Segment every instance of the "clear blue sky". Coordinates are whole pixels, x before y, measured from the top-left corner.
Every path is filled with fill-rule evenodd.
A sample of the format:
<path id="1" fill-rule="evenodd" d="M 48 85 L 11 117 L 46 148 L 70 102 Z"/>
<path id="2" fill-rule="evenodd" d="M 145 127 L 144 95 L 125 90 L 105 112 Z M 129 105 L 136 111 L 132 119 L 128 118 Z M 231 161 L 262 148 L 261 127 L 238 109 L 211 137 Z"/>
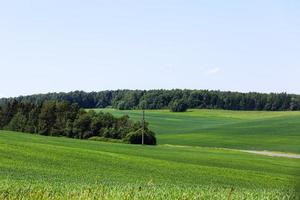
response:
<path id="1" fill-rule="evenodd" d="M 122 88 L 139 89 L 166 88 L 215 89 L 241 91 L 281 92 L 300 93 L 300 0 L 253 0 L 249 1 L 231 0 L 134 0 L 92 0 L 88 1 L 78 0 L 10 0 L 0 2 L 0 96 L 17 96 L 26 94 L 78 90 L 93 91 Z"/>

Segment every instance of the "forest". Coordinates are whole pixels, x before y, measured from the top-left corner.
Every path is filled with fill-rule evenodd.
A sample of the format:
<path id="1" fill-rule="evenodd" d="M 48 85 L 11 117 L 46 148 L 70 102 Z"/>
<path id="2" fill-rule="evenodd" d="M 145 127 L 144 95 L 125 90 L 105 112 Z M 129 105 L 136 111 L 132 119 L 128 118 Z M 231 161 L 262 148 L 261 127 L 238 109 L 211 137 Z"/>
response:
<path id="1" fill-rule="evenodd" d="M 15 100 L 12 100 L 0 106 L 0 129 L 15 131 L 32 133 L 50 136 L 62 136 L 81 139 L 88 139 L 93 137 L 117 139 L 128 143 L 137 144 L 141 144 L 142 138 L 142 130 L 144 133 L 144 144 L 155 145 L 156 143 L 155 133 L 148 129 L 148 123 L 139 121 L 135 122 L 129 119 L 127 115 L 118 118 L 109 113 L 90 111 L 86 111 L 77 104 L 64 101 L 46 101 L 41 104 L 26 103 Z"/>
<path id="2" fill-rule="evenodd" d="M 38 105 L 48 100 L 57 101 L 67 101 L 71 103 L 77 103 L 82 108 L 100 108 L 113 107 L 121 110 L 140 109 L 172 109 L 178 102 L 182 102 L 188 108 L 197 108 L 235 110 L 258 110 L 275 111 L 300 110 L 300 95 L 281 93 L 272 93 L 268 94 L 262 93 L 250 93 L 230 92 L 201 90 L 185 90 L 176 89 L 172 90 L 121 90 L 109 91 L 91 92 L 77 91 L 66 93 L 55 93 L 41 94 L 26 96 L 20 96 L 16 98 L 4 98 L 0 99 L 0 106 L 15 99 L 23 103 L 32 103 Z"/>

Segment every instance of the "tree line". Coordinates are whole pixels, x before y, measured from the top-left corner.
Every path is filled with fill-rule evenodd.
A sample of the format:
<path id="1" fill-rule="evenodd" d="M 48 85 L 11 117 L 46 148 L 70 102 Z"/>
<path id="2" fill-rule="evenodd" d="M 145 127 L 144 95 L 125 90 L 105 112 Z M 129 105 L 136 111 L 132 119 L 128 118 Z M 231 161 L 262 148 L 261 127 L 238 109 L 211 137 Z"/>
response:
<path id="1" fill-rule="evenodd" d="M 123 140 L 124 142 L 136 144 L 141 144 L 142 140 L 142 132 L 143 130 L 145 144 L 154 145 L 156 144 L 155 134 L 148 128 L 148 123 L 143 123 L 139 121 L 135 122 L 129 119 L 127 115 L 118 118 L 109 113 L 90 111 L 86 111 L 77 104 L 64 101 L 45 101 L 41 104 L 25 103 L 14 99 L 5 103 L 0 106 L 0 129 L 15 131 L 32 133 L 50 136 L 62 136 L 81 139 L 88 139 L 92 137 L 99 137 Z"/>
<path id="2" fill-rule="evenodd" d="M 275 111 L 296 110 L 300 110 L 300 95 L 281 93 L 272 93 L 268 94 L 251 92 L 251 93 L 230 92 L 201 90 L 185 90 L 175 89 L 173 90 L 119 90 L 111 91 L 89 92 L 77 91 L 66 93 L 55 93 L 41 94 L 26 96 L 22 96 L 15 98 L 6 98 L 0 99 L 0 105 L 6 103 L 15 99 L 23 103 L 27 103 L 40 104 L 47 100 L 62 101 L 67 101 L 71 103 L 77 103 L 82 108 L 102 108 L 111 107 L 123 110 L 132 109 L 170 109 L 175 111 L 184 109 L 182 108 L 199 108 L 214 109 L 237 110 L 258 110 Z"/>

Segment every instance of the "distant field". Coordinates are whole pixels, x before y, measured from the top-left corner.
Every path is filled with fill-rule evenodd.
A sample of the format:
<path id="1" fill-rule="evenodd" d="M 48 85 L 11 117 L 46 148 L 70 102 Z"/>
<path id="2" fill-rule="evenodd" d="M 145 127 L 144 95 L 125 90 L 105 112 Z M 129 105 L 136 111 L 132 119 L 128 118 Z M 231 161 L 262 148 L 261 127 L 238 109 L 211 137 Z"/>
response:
<path id="1" fill-rule="evenodd" d="M 161 144 L 184 145 L 192 146 L 215 147 L 254 150 L 266 150 L 288 152 L 300 153 L 300 112 L 274 112 L 252 111 L 235 111 L 213 110 L 200 110 L 194 109 L 184 113 L 172 113 L 166 110 L 146 110 L 146 120 L 150 123 L 150 127 L 157 133 L 158 143 Z M 111 109 L 104 109 L 104 111 L 110 112 L 118 116 L 127 114 L 134 119 L 141 119 L 141 111 L 136 110 L 128 111 L 123 111 Z"/>
<path id="2" fill-rule="evenodd" d="M 201 147 L 151 146 L 142 146 L 52 137 L 5 131 L 0 131 L 0 199 L 7 197 L 23 197 L 28 199 L 39 198 L 49 199 L 53 198 L 70 199 L 74 198 L 91 199 L 97 198 L 108 199 L 228 199 L 228 195 L 232 199 L 297 199 L 295 189 L 298 185 L 300 159 L 279 158 L 255 155 L 236 151 Z M 244 118 L 252 118 L 246 114 Z M 190 113 L 191 118 L 196 113 Z M 220 117 L 220 121 L 227 121 Z M 153 116 L 158 115 L 154 111 Z M 180 115 L 175 115 L 180 119 Z M 243 119 L 233 119 L 238 121 Z"/>

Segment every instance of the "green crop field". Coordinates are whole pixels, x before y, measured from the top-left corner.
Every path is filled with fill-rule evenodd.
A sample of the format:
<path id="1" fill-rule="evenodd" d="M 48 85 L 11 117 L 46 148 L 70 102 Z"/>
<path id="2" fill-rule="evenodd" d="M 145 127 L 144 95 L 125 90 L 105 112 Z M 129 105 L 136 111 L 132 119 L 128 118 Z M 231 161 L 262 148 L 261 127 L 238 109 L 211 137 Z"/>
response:
<path id="1" fill-rule="evenodd" d="M 183 145 L 209 147 L 214 147 L 253 150 L 266 150 L 288 152 L 300 153 L 300 112 L 272 112 L 250 111 L 236 111 L 214 110 L 195 110 L 197 109 L 182 113 L 172 113 L 166 110 L 146 110 L 146 120 L 150 123 L 150 127 L 157 133 L 158 143 L 162 144 Z M 103 109 L 118 116 L 127 114 L 134 119 L 141 119 L 141 111 L 134 110 L 132 111 L 123 111 L 111 109 Z"/>
<path id="2" fill-rule="evenodd" d="M 150 122 L 150 126 L 157 134 L 159 146 L 143 146 L 85 140 L 70 139 L 61 137 L 51 137 L 7 131 L 0 131 L 0 199 L 165 199 L 281 199 L 299 199 L 298 194 L 300 183 L 300 159 L 267 156 L 245 153 L 233 149 L 256 150 L 268 150 L 295 153 L 300 153 L 300 112 L 253 112 L 209 110 L 191 110 L 185 113 L 173 113 L 163 110 L 146 111 L 146 120 Z M 127 114 L 135 120 L 141 119 L 141 111 L 122 111 L 110 109 L 104 109 L 118 116 Z"/>
<path id="3" fill-rule="evenodd" d="M 143 146 L 100 142 L 94 141 L 71 139 L 59 137 L 52 137 L 5 131 L 0 131 L 0 199 L 297 199 L 296 189 L 299 183 L 299 159 L 294 159 L 262 156 L 240 152 L 235 150 L 230 150 L 201 147 L 182 147 L 165 145 L 153 146 Z"/>

